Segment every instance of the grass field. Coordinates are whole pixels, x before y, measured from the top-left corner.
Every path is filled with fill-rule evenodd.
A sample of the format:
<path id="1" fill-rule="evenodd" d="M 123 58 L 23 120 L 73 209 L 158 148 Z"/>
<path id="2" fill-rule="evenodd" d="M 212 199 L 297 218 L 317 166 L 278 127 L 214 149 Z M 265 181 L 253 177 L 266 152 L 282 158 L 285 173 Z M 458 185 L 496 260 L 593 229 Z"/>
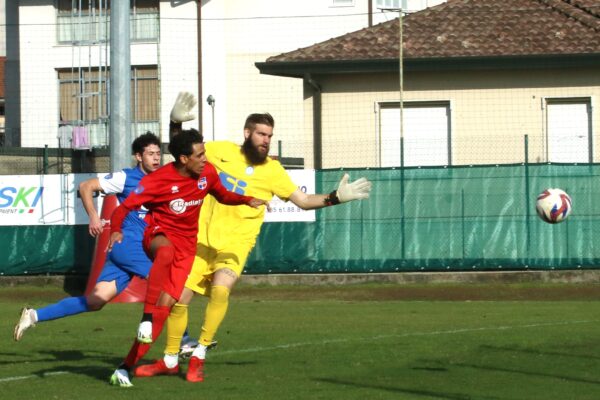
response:
<path id="1" fill-rule="evenodd" d="M 205 383 L 189 384 L 183 376 L 135 379 L 133 388 L 124 389 L 108 386 L 108 378 L 128 350 L 141 312 L 141 304 L 111 304 L 102 311 L 44 323 L 28 331 L 21 342 L 12 341 L 12 330 L 22 306 L 28 304 L 36 307 L 66 296 L 60 288 L 13 287 L 0 289 L 0 329 L 0 399 L 212 399 L 361 399 L 545 399 L 600 399 L 600 285 L 474 285 L 401 286 L 397 285 L 362 285 L 342 287 L 260 287 L 240 286 L 233 294 L 229 313 L 218 335 L 219 347 L 208 355 Z M 199 299 L 191 305 L 191 328 L 195 333 L 200 327 L 203 301 Z M 164 342 L 160 339 L 146 359 L 160 358 Z"/>

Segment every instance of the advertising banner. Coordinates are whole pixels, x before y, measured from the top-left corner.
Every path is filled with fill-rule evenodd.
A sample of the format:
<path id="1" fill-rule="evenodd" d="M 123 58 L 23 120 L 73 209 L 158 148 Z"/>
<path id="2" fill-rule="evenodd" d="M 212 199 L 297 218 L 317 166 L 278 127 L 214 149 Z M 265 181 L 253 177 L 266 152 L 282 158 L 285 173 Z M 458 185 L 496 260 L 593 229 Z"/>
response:
<path id="1" fill-rule="evenodd" d="M 285 202 L 277 197 L 275 196 L 270 203 L 271 212 L 265 212 L 265 222 L 310 222 L 315 221 L 315 210 L 310 210 L 304 211 L 291 202 Z M 299 189 L 308 194 L 315 194 L 315 170 L 287 170 L 293 182 L 297 184 Z"/>
<path id="2" fill-rule="evenodd" d="M 0 175 L 0 226 L 67 225 L 88 225 L 88 217 L 83 207 L 78 191 L 79 183 L 93 177 L 106 175 L 106 173 L 93 174 L 32 175 Z M 271 203 L 272 211 L 265 214 L 265 222 L 302 221 L 315 221 L 315 211 L 303 211 L 290 202 L 285 202 L 275 197 Z M 299 188 L 307 193 L 314 193 L 315 187 L 315 175 L 314 170 L 289 170 L 290 175 Z M 104 195 L 96 195 L 94 200 L 96 208 L 100 211 Z"/>
<path id="3" fill-rule="evenodd" d="M 5 226 L 55 225 L 60 224 L 75 225 L 88 224 L 88 217 L 78 196 L 78 183 L 97 175 L 93 174 L 65 174 L 63 175 L 30 175 L 10 176 L 6 175 L 0 176 L 0 225 Z"/>

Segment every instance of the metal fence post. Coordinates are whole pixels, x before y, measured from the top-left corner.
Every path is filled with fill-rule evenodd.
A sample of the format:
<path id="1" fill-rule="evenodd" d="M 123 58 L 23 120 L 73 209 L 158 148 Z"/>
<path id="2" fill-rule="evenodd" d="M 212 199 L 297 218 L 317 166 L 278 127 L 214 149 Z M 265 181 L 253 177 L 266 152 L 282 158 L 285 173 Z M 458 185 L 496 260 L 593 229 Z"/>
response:
<path id="1" fill-rule="evenodd" d="M 48 152 L 48 145 L 46 144 L 43 150 L 43 175 L 48 174 L 49 165 Z"/>
<path id="2" fill-rule="evenodd" d="M 528 264 L 529 262 L 530 254 L 531 230 L 530 223 L 531 225 L 530 216 L 530 197 L 529 173 L 528 150 L 528 136 L 526 133 L 524 136 L 524 163 L 525 175 L 525 195 L 526 217 L 526 234 L 527 232 L 526 241 L 526 245 Z"/>
<path id="3" fill-rule="evenodd" d="M 402 136 L 400 139 L 400 168 L 401 173 L 400 186 L 400 203 L 401 225 L 401 257 L 404 262 L 405 256 L 405 207 L 404 182 L 405 178 L 404 163 L 404 139 Z"/>

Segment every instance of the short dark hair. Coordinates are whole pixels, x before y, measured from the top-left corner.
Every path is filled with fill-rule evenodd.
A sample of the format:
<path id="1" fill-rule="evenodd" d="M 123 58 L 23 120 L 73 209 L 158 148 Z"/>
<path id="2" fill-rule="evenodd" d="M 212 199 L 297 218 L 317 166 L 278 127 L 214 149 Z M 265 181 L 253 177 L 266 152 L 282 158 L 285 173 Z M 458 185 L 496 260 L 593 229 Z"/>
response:
<path id="1" fill-rule="evenodd" d="M 147 146 L 154 144 L 160 148 L 161 143 L 159 138 L 152 132 L 148 131 L 135 139 L 131 145 L 132 155 L 138 154 L 142 154 Z"/>
<path id="2" fill-rule="evenodd" d="M 182 154 L 188 156 L 192 154 L 193 150 L 193 145 L 197 143 L 203 143 L 203 138 L 202 134 L 195 129 L 190 129 L 188 130 L 183 130 L 172 138 L 168 146 L 168 150 L 175 159 L 176 162 L 179 162 L 179 158 Z"/>
<path id="3" fill-rule="evenodd" d="M 257 124 L 263 124 L 274 128 L 275 123 L 274 122 L 274 118 L 268 113 L 253 113 L 248 116 L 245 122 L 244 129 L 247 130 L 254 131 Z"/>

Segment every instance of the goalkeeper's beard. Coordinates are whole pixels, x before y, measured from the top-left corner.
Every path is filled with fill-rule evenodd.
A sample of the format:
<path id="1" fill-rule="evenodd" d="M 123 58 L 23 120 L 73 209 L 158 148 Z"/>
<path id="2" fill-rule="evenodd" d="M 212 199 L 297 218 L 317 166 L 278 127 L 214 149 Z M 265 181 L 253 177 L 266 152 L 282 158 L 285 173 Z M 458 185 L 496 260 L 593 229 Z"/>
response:
<path id="1" fill-rule="evenodd" d="M 259 165 L 264 163 L 268 155 L 269 148 L 267 147 L 265 154 L 261 154 L 257 147 L 253 144 L 250 135 L 250 137 L 246 138 L 241 147 L 243 153 L 249 162 L 253 165 Z"/>

